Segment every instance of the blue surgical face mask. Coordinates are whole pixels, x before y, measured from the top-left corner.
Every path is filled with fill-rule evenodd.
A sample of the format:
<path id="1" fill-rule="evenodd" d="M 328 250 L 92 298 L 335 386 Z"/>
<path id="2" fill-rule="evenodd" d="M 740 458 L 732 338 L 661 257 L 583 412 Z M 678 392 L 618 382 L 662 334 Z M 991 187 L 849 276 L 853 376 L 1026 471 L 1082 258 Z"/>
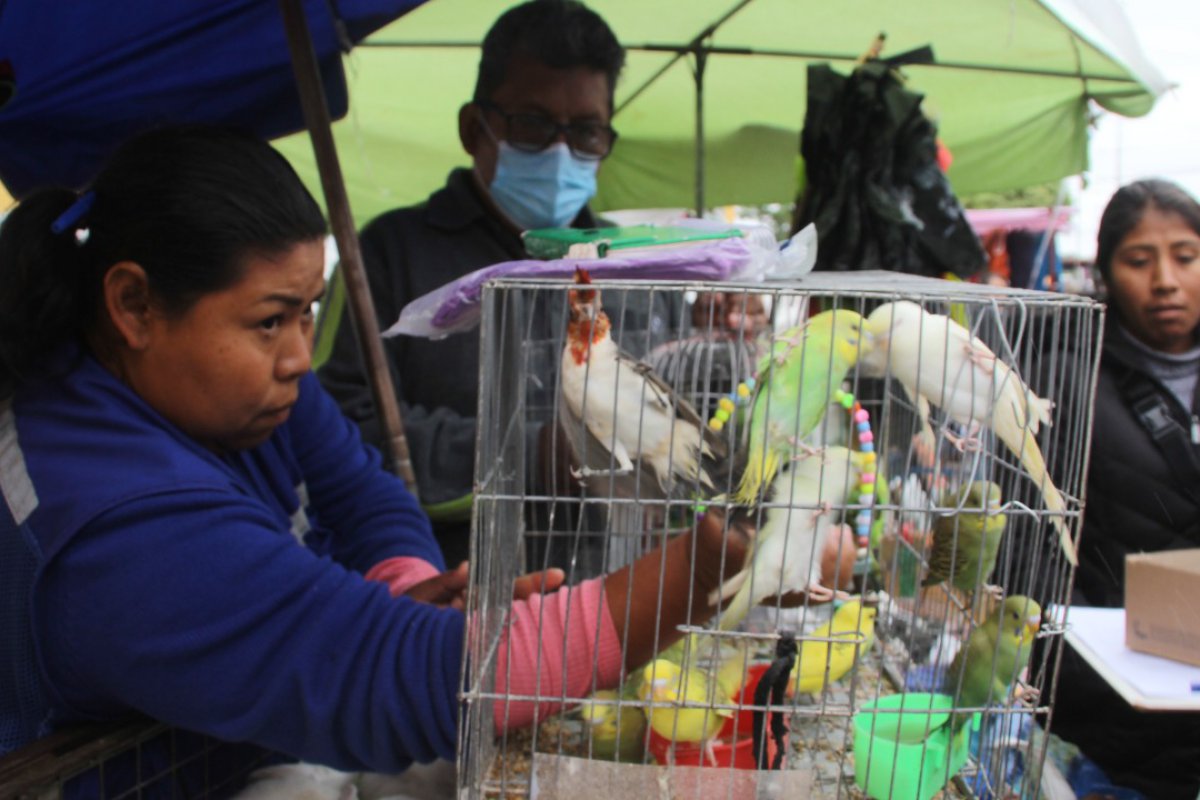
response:
<path id="1" fill-rule="evenodd" d="M 531 153 L 515 149 L 506 142 L 500 140 L 495 175 L 489 188 L 494 201 L 505 214 L 523 229 L 563 227 L 570 223 L 596 191 L 596 174 L 599 161 L 579 159 L 572 154 L 564 142 L 556 142 L 543 151 Z"/>

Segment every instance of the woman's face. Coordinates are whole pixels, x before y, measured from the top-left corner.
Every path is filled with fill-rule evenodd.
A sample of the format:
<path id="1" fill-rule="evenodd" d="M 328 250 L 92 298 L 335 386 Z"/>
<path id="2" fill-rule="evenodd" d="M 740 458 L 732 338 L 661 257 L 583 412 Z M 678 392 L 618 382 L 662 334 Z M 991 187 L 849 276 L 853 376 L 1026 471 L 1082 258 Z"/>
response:
<path id="1" fill-rule="evenodd" d="M 1140 341 L 1163 352 L 1178 353 L 1186 351 L 1195 345 L 1195 331 L 1200 321 L 1200 237 L 1179 214 L 1148 205 L 1138 224 L 1122 240 L 1115 250 L 1111 266 L 1110 295 L 1127 329 Z"/>
<path id="2" fill-rule="evenodd" d="M 230 288 L 204 296 L 180 318 L 151 311 L 145 347 L 124 363 L 124 378 L 153 408 L 203 445 L 215 451 L 248 448 L 264 442 L 287 417 L 298 396 L 300 378 L 310 369 L 313 328 L 313 304 L 324 291 L 324 247 L 320 239 L 299 244 L 275 256 L 254 256 L 247 259 L 242 279 Z"/>

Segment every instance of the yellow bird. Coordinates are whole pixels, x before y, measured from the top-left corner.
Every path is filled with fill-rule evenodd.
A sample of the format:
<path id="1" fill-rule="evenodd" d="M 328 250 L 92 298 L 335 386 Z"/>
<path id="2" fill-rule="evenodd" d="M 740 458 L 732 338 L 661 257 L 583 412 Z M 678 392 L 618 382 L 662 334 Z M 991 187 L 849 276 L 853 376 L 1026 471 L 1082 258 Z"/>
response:
<path id="1" fill-rule="evenodd" d="M 723 663 L 715 674 L 693 667 L 684 668 L 666 659 L 655 659 L 644 668 L 640 697 L 651 704 L 646 711 L 650 726 L 658 735 L 669 741 L 695 743 L 704 748 L 706 757 L 713 766 L 717 764 L 712 741 L 723 725 L 734 713 L 732 709 L 719 707 L 731 705 L 733 694 L 738 689 L 745 665 L 743 659 L 733 658 Z"/>
<path id="2" fill-rule="evenodd" d="M 806 639 L 800 642 L 796 665 L 793 669 L 787 691 L 789 698 L 796 693 L 815 693 L 821 691 L 828 683 L 839 680 L 849 672 L 858 657 L 869 649 L 873 643 L 877 609 L 872 606 L 864 606 L 860 598 L 855 598 L 838 607 L 829 623 L 813 631 L 811 637 L 844 638 L 844 641 L 832 642 Z"/>
<path id="3" fill-rule="evenodd" d="M 636 696 L 625 691 L 599 690 L 579 706 L 579 713 L 590 729 L 592 759 L 630 763 L 641 763 L 644 759 L 644 744 L 647 720 L 643 709 L 632 702 Z"/>

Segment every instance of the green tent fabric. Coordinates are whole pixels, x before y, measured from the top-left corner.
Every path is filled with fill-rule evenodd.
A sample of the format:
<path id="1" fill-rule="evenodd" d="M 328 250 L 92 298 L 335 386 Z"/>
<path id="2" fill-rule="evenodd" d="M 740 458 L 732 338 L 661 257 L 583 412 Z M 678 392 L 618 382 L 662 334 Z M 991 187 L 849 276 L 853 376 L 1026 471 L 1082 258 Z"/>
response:
<path id="1" fill-rule="evenodd" d="M 705 205 L 789 202 L 795 193 L 795 165 L 804 112 L 808 63 L 824 60 L 846 73 L 879 32 L 887 32 L 884 58 L 925 45 L 932 45 L 937 65 L 904 67 L 911 89 L 925 95 L 924 109 L 935 117 L 941 137 L 955 157 L 948 175 L 957 194 L 1007 190 L 1055 180 L 1087 169 L 1087 125 L 1094 106 L 1127 115 L 1144 115 L 1167 85 L 1138 50 L 1115 0 L 842 0 L 824 3 L 813 0 L 595 0 L 588 4 L 606 18 L 630 53 L 617 91 L 614 124 L 622 136 L 603 168 L 596 208 L 695 207 L 697 172 L 702 172 Z M 457 109 L 472 96 L 480 39 L 508 3 L 495 0 L 432 0 L 373 35 L 346 57 L 352 110 L 334 129 L 354 213 L 360 223 L 389 208 L 420 201 L 441 184 L 452 167 L 468 162 L 457 139 Z M 319 186 L 308 139 L 293 136 L 278 143 L 312 187 Z M 703 170 L 696 170 L 696 52 L 703 52 Z"/>

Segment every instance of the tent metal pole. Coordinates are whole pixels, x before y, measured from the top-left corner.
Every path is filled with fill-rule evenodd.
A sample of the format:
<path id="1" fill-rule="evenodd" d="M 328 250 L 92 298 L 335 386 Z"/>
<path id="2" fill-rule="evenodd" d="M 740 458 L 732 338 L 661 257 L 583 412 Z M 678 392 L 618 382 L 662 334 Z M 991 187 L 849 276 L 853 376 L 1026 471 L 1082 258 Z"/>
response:
<path id="1" fill-rule="evenodd" d="M 696 88 L 695 95 L 695 197 L 696 215 L 698 219 L 703 219 L 705 208 L 705 149 L 704 126 L 704 73 L 706 65 L 707 51 L 702 48 L 698 48 L 693 52 L 695 59 L 695 66 L 693 71 Z"/>
<path id="2" fill-rule="evenodd" d="M 375 404 L 388 445 L 388 457 L 393 469 L 405 482 L 415 497 L 417 488 L 398 402 L 392 387 L 375 311 L 364 271 L 356 230 L 331 130 L 331 121 L 315 54 L 301 0 L 280 0 L 292 63 L 306 123 L 313 146 L 332 229 L 337 245 L 351 314 Z"/>

